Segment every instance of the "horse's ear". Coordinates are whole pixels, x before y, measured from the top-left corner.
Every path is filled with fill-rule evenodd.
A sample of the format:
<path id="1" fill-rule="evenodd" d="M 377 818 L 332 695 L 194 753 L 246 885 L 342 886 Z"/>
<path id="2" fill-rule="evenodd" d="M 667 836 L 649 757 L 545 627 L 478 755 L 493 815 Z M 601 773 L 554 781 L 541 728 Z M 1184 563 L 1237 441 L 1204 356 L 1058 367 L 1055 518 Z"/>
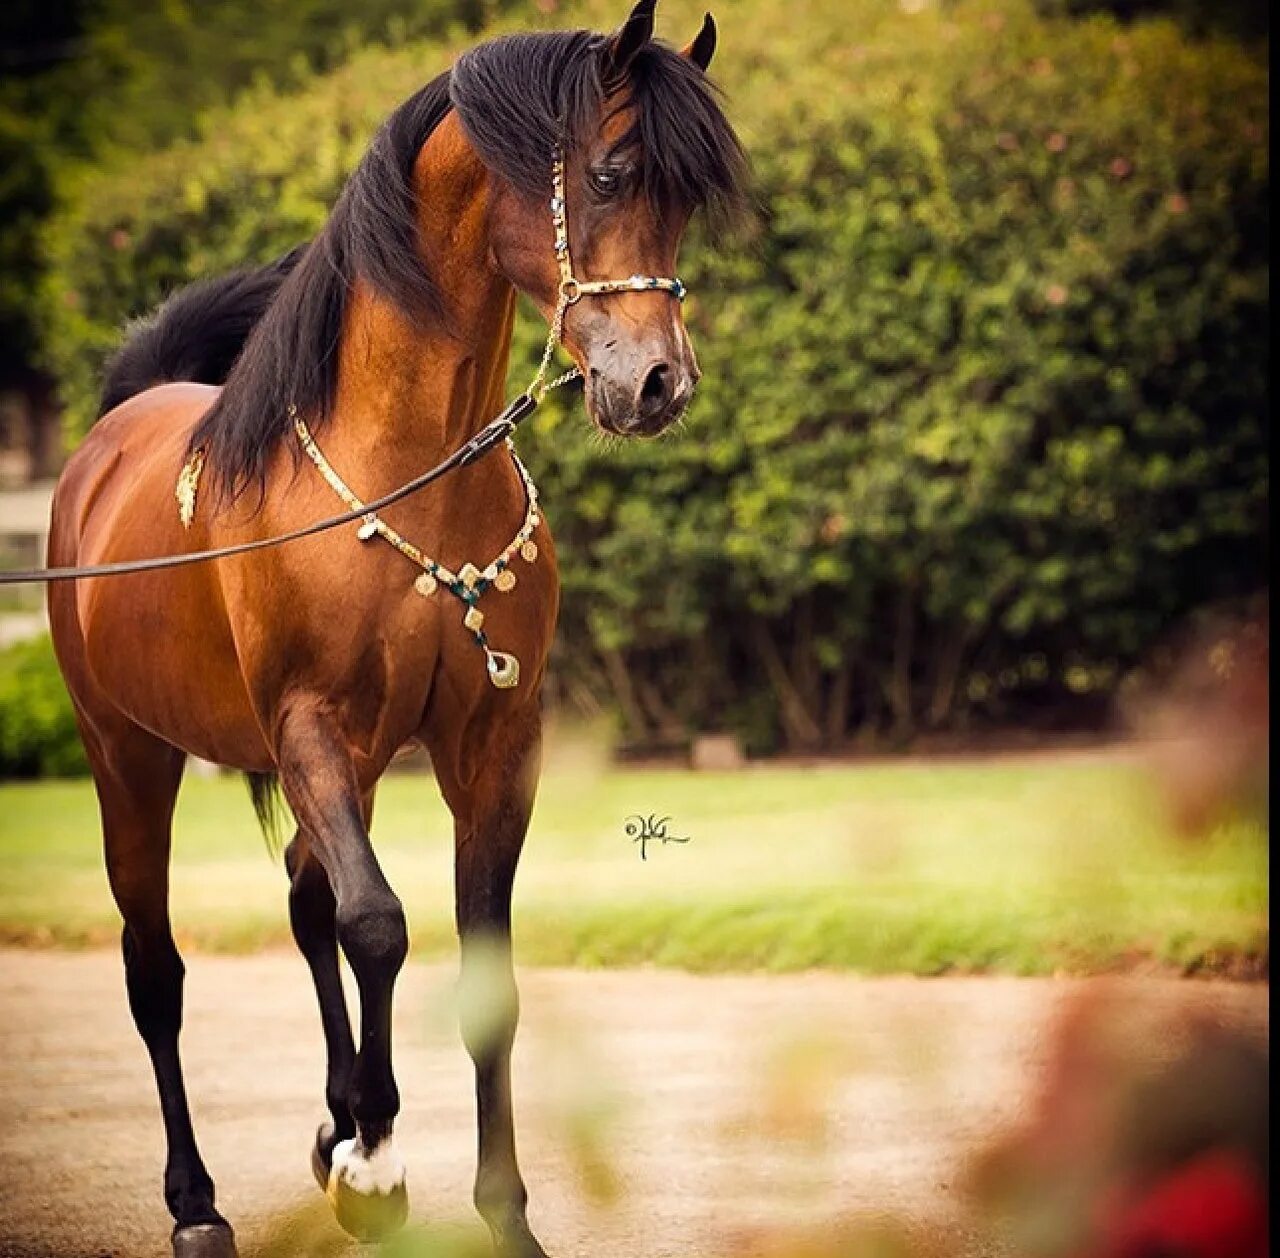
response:
<path id="1" fill-rule="evenodd" d="M 657 0 L 638 0 L 628 18 L 610 40 L 608 47 L 608 79 L 615 79 L 624 76 L 637 53 L 651 39 L 654 28 L 654 13 Z"/>
<path id="2" fill-rule="evenodd" d="M 706 71 L 713 57 L 717 43 L 717 28 L 712 14 L 707 12 L 701 29 L 693 41 L 682 50 L 682 55 L 692 61 L 704 71 Z"/>

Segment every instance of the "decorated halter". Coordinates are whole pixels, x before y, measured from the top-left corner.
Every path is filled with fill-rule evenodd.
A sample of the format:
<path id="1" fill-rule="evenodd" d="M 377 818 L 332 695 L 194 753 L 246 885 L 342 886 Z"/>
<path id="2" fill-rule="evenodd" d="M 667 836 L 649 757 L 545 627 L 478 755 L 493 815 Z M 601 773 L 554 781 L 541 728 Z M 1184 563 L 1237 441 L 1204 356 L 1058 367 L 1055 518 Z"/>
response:
<path id="1" fill-rule="evenodd" d="M 560 297 L 566 305 L 572 304 L 583 296 L 604 295 L 623 292 L 660 290 L 669 292 L 680 301 L 684 300 L 687 290 L 681 279 L 634 275 L 624 280 L 582 281 L 576 278 L 573 273 L 568 236 L 564 179 L 564 162 L 562 154 L 557 150 L 553 160 L 552 173 L 553 195 L 550 203 L 555 236 L 555 250 L 560 276 Z"/>
<path id="2" fill-rule="evenodd" d="M 482 570 L 468 561 L 456 573 L 421 550 L 366 507 L 325 456 L 295 406 L 288 408 L 299 442 L 328 485 L 350 510 L 365 512 L 356 534 L 362 543 L 381 537 L 420 569 L 412 585 L 415 592 L 427 599 L 442 588 L 464 605 L 463 624 L 485 655 L 488 678 L 499 690 L 518 686 L 521 665 L 515 655 L 492 648 L 483 627 L 486 616 L 476 604 L 490 590 L 508 593 L 517 586 L 516 559 L 532 565 L 540 554 L 532 535 L 541 521 L 536 488 L 516 453 L 509 437 L 519 423 L 534 411 L 548 392 L 581 376 L 576 366 L 548 383 L 547 378 L 556 347 L 561 343 L 567 309 L 583 297 L 662 290 L 683 302 L 687 289 L 679 279 L 636 275 L 620 280 L 583 281 L 574 275 L 568 238 L 563 154 L 558 148 L 553 155 L 551 212 L 554 230 L 554 247 L 560 278 L 557 300 L 541 362 L 529 387 L 467 444 L 455 466 L 464 466 L 505 440 L 525 491 L 526 507 L 523 523 L 509 545 Z M 175 491 L 182 525 L 189 528 L 195 517 L 197 487 L 204 462 L 204 450 L 196 450 L 181 471 Z M 409 491 L 406 486 L 393 497 Z"/>
<path id="3" fill-rule="evenodd" d="M 555 349 L 562 341 L 564 321 L 569 307 L 585 296 L 603 296 L 627 292 L 663 291 L 670 293 L 680 302 L 684 301 L 688 289 L 678 277 L 658 277 L 635 274 L 626 279 L 589 281 L 581 280 L 574 275 L 568 235 L 564 156 L 559 147 L 553 152 L 551 210 L 554 234 L 554 249 L 560 278 L 557 301 L 542 359 L 534 379 L 524 395 L 537 403 L 551 390 L 581 376 L 576 366 L 549 384 L 545 381 Z"/>

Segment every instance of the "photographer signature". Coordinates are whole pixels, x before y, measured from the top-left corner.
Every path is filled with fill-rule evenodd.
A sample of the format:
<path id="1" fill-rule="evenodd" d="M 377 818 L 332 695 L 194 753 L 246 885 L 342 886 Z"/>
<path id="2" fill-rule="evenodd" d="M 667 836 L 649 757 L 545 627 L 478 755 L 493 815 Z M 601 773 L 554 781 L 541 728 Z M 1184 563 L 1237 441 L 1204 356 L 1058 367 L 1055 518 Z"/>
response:
<path id="1" fill-rule="evenodd" d="M 690 841 L 690 836 L 680 837 L 669 834 L 666 829 L 672 818 L 668 816 L 659 817 L 655 814 L 646 815 L 636 814 L 628 818 L 624 825 L 625 834 L 635 842 L 639 842 L 641 859 L 647 860 L 647 846 L 650 842 L 673 843 L 685 844 Z"/>

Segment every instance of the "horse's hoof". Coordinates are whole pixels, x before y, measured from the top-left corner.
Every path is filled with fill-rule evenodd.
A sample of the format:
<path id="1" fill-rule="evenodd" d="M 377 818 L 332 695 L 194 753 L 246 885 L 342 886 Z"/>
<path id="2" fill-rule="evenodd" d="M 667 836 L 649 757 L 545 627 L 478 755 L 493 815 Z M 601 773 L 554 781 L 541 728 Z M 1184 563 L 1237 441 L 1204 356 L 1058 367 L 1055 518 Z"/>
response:
<path id="1" fill-rule="evenodd" d="M 327 1193 L 338 1223 L 348 1234 L 362 1242 L 374 1242 L 384 1239 L 402 1227 L 408 1216 L 408 1198 L 406 1186 L 402 1182 L 386 1194 L 377 1193 L 365 1194 L 357 1192 L 346 1184 L 335 1170 Z"/>
<path id="2" fill-rule="evenodd" d="M 173 1258 L 237 1258 L 237 1251 L 231 1227 L 224 1223 L 200 1223 L 175 1228 L 172 1238 Z"/>
<path id="3" fill-rule="evenodd" d="M 340 1141 L 334 1148 L 325 1191 L 339 1224 L 348 1234 L 365 1243 L 383 1239 L 402 1227 L 408 1216 L 408 1198 L 403 1166 L 389 1139 L 370 1155 L 365 1155 L 354 1140 Z"/>

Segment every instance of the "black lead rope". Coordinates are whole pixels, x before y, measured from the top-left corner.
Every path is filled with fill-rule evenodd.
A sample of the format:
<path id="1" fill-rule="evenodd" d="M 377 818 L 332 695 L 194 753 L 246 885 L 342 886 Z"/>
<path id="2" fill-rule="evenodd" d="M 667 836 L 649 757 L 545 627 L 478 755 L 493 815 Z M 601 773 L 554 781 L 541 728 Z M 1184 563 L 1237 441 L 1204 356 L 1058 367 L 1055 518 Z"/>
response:
<path id="1" fill-rule="evenodd" d="M 20 570 L 0 573 L 0 586 L 30 583 L 46 583 L 169 569 L 262 550 L 307 538 L 363 519 L 408 497 L 452 471 L 476 462 L 509 437 L 520 423 L 536 410 L 538 400 L 526 392 L 513 400 L 502 413 L 440 463 L 393 491 L 361 507 L 284 534 L 219 548 L 181 554 L 84 566 Z"/>

